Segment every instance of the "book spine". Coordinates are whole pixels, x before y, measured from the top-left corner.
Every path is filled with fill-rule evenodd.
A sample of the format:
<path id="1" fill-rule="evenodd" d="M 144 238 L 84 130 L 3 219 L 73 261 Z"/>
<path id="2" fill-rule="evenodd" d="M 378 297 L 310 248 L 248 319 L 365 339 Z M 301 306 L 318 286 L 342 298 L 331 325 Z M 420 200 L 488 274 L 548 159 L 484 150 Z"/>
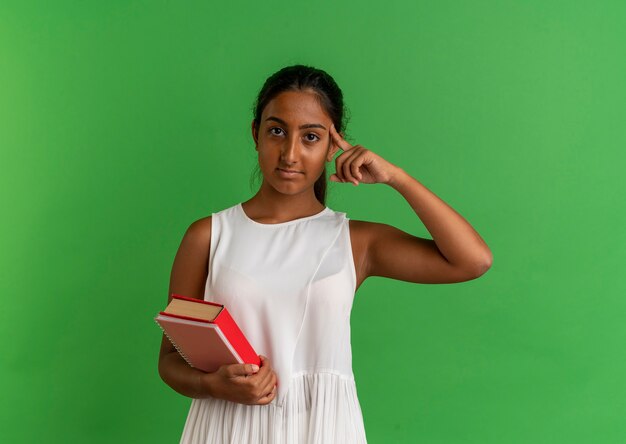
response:
<path id="1" fill-rule="evenodd" d="M 160 328 L 171 343 L 175 348 L 177 351 L 190 366 L 195 368 L 195 367 L 189 359 L 182 351 L 179 347 L 172 339 L 168 334 L 166 330 L 163 327 L 158 321 L 156 318 L 154 319 L 156 323 Z"/>
<path id="2" fill-rule="evenodd" d="M 260 359 L 247 339 L 226 308 L 224 307 L 214 321 L 220 328 L 223 334 L 227 337 L 229 341 L 246 364 L 247 363 L 261 365 Z"/>
<path id="3" fill-rule="evenodd" d="M 212 321 L 195 317 L 183 315 L 181 315 L 173 313 L 169 313 L 164 311 L 160 311 L 159 314 L 162 315 L 178 318 L 183 319 L 206 323 L 212 323 Z"/>

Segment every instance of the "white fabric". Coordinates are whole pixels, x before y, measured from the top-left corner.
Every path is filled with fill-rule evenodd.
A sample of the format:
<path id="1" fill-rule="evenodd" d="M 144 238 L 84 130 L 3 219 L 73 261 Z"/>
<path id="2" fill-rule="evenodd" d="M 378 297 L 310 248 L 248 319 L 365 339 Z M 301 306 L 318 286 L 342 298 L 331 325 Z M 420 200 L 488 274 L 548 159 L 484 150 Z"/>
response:
<path id="1" fill-rule="evenodd" d="M 277 224 L 261 224 L 248 217 L 240 203 L 212 215 L 212 233 L 207 280 L 203 299 L 224 304 L 258 353 L 269 357 L 278 379 L 277 397 L 269 405 L 248 405 L 212 398 L 192 399 L 180 444 L 216 443 L 331 444 L 366 443 L 366 437 L 353 374 L 350 338 L 350 316 L 356 285 L 356 280 L 349 233 L 349 220 L 344 213 L 334 211 L 327 207 L 315 215 Z"/>

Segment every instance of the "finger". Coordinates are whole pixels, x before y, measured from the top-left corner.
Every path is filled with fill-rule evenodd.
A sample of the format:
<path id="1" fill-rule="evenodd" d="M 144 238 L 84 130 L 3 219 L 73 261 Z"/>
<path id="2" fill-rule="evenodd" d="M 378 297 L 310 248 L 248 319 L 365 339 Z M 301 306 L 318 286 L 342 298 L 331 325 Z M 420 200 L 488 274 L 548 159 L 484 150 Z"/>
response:
<path id="1" fill-rule="evenodd" d="M 261 394 L 260 395 L 259 397 L 263 397 L 265 396 L 273 390 L 276 385 L 277 384 L 272 384 L 272 378 L 270 378 L 267 383 L 257 388 L 257 393 Z"/>
<path id="2" fill-rule="evenodd" d="M 271 380 L 274 373 L 274 372 L 269 366 L 267 367 L 266 368 L 266 373 L 262 374 L 259 371 L 259 376 L 257 380 L 257 386 L 263 388 L 264 390 Z"/>
<path id="3" fill-rule="evenodd" d="M 258 404 L 261 405 L 265 405 L 270 403 L 275 397 L 277 393 L 277 389 L 275 388 L 265 396 L 259 399 Z"/>
<path id="4" fill-rule="evenodd" d="M 269 372 L 270 374 L 273 370 L 269 358 L 260 355 L 261 361 L 261 366 L 258 375 L 261 379 L 264 379 Z"/>
<path id="5" fill-rule="evenodd" d="M 337 132 L 333 124 L 331 127 L 331 131 L 330 132 L 333 143 L 343 150 L 345 151 L 350 149 L 351 145 L 344 139 L 342 135 Z"/>
<path id="6" fill-rule="evenodd" d="M 359 156 L 350 163 L 350 166 L 352 174 L 357 180 L 357 184 L 358 186 L 358 182 L 362 181 L 362 175 L 360 171 L 360 167 L 363 163 L 364 162 L 364 158 L 361 154 L 361 156 Z"/>
<path id="7" fill-rule="evenodd" d="M 276 386 L 277 378 L 276 374 L 273 371 L 269 376 L 269 378 L 265 381 L 264 382 L 262 386 L 261 385 L 263 394 L 264 393 L 268 393 L 269 392 Z"/>
<path id="8" fill-rule="evenodd" d="M 267 372 L 267 369 L 264 369 L 264 362 L 268 362 L 266 357 L 259 355 L 261 362 L 261 366 L 254 364 L 243 364 L 231 365 L 231 372 L 232 376 L 244 376 L 248 379 L 249 378 L 256 378 L 257 375 L 262 376 Z"/>
<path id="9" fill-rule="evenodd" d="M 354 162 L 361 154 L 360 150 L 355 149 L 350 152 L 351 153 L 346 159 L 342 166 L 343 175 L 346 180 L 356 185 L 358 184 L 358 180 L 356 178 L 353 173 L 352 165 Z"/>
<path id="10" fill-rule="evenodd" d="M 276 392 L 277 390 L 277 385 L 274 383 L 270 384 L 268 384 L 264 389 L 262 393 L 265 395 L 263 396 L 267 396 Z M 276 381 L 271 381 L 274 382 Z"/>
<path id="11" fill-rule="evenodd" d="M 271 363 L 270 359 L 262 355 L 260 355 L 261 363 L 261 369 L 270 369 L 271 371 Z"/>
<path id="12" fill-rule="evenodd" d="M 331 181 L 338 182 L 343 182 L 338 176 L 337 174 L 333 173 L 329 178 Z"/>
<path id="13" fill-rule="evenodd" d="M 333 123 L 332 123 L 331 127 L 330 132 L 333 142 L 337 145 L 344 151 L 349 151 L 352 147 L 352 145 L 345 140 L 336 130 Z"/>
<path id="14" fill-rule="evenodd" d="M 232 364 L 234 365 L 229 365 L 227 369 L 227 373 L 232 377 L 243 376 L 253 375 L 259 371 L 259 367 L 254 364 Z"/>
<path id="15" fill-rule="evenodd" d="M 343 166 L 346 161 L 349 157 L 351 155 L 347 152 L 345 152 L 338 156 L 335 160 L 335 172 L 334 174 L 339 178 L 341 182 L 346 182 L 346 179 L 344 173 Z"/>

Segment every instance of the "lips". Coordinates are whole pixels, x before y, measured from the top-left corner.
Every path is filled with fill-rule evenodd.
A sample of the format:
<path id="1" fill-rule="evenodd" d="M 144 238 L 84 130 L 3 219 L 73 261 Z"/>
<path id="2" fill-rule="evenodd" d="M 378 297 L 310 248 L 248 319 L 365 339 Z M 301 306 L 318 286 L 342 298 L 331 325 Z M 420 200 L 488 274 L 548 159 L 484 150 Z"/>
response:
<path id="1" fill-rule="evenodd" d="M 290 173 L 302 173 L 301 171 L 291 170 L 279 168 L 277 168 L 278 170 Z"/>

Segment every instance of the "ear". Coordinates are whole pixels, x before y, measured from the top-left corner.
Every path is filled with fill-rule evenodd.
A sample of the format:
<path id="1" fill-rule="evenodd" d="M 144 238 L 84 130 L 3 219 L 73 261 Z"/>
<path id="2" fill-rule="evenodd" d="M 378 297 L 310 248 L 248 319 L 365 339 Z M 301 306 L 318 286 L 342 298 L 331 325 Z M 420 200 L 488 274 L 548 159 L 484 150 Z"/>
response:
<path id="1" fill-rule="evenodd" d="M 254 118 L 251 123 L 251 129 L 252 135 L 255 145 L 255 149 L 258 150 L 258 137 L 257 133 L 255 129 Z"/>

